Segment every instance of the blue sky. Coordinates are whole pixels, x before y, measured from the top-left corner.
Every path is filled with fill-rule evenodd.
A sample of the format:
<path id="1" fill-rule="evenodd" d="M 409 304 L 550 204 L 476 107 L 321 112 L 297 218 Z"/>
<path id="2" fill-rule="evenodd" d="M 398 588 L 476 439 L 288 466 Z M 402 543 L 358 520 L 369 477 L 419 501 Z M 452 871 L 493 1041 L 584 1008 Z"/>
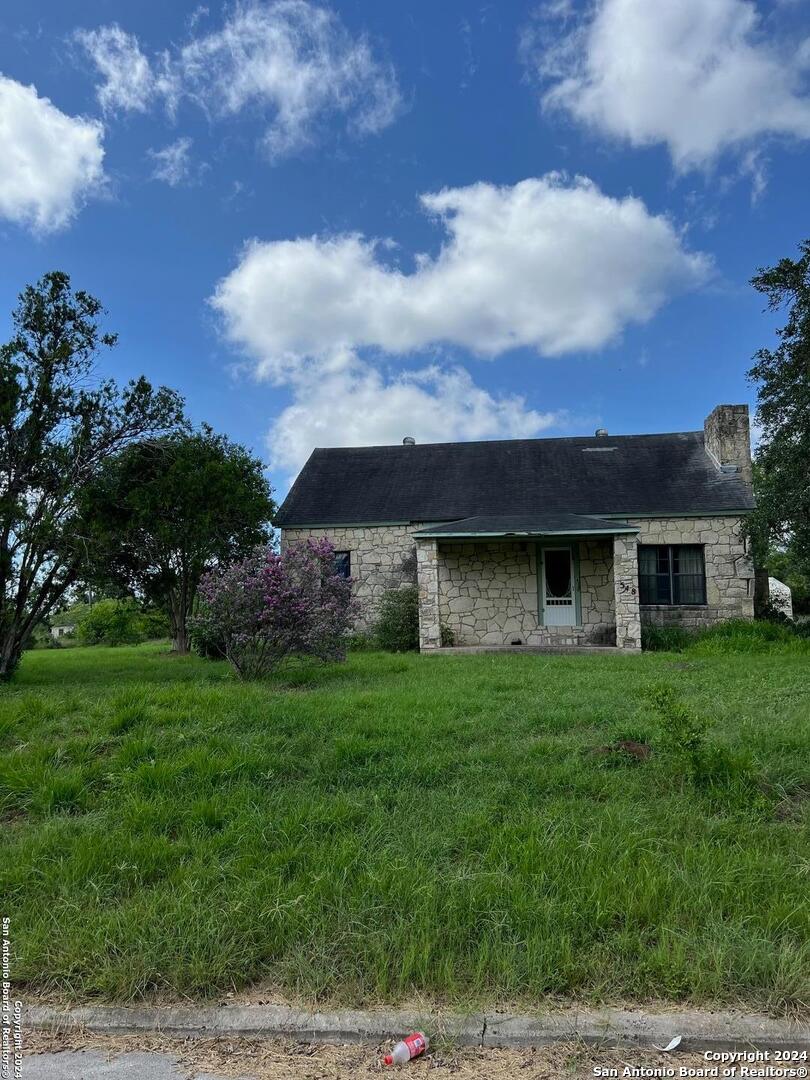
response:
<path id="1" fill-rule="evenodd" d="M 747 282 L 756 268 L 791 254 L 806 235 L 810 120 L 810 23 L 802 3 L 714 0 L 506 3 L 346 0 L 328 7 L 306 0 L 230 4 L 6 1 L 0 15 L 0 311 L 5 321 L 21 286 L 56 267 L 102 299 L 121 342 L 103 365 L 122 380 L 143 373 L 184 393 L 190 414 L 256 448 L 281 493 L 313 446 L 381 442 L 590 433 L 597 424 L 617 433 L 697 428 L 715 403 L 753 400 L 744 376 L 754 349 L 771 342 L 775 323 Z"/>

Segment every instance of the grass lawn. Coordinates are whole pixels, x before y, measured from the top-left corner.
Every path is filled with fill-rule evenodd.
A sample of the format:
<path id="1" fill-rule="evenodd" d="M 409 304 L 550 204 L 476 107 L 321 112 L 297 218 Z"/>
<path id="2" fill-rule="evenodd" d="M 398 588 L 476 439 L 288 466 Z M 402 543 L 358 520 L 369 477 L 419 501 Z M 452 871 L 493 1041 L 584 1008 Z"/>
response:
<path id="1" fill-rule="evenodd" d="M 366 1002 L 421 994 L 440 999 L 536 1001 L 547 993 L 571 998 L 740 1002 L 780 1010 L 799 1010 L 810 1001 L 810 801 L 810 650 L 800 643 L 750 655 L 652 653 L 634 657 L 506 655 L 434 657 L 358 653 L 342 664 L 288 673 L 260 686 L 236 683 L 225 665 L 167 655 L 163 646 L 28 652 L 16 682 L 0 691 L 0 806 L 3 818 L 0 892 L 10 916 L 16 980 L 33 990 L 116 999 L 209 994 L 259 981 L 288 994 Z M 710 742 L 749 759 L 755 781 L 694 785 L 677 755 L 665 750 L 649 690 L 662 682 L 675 687 L 694 711 L 713 720 Z M 589 752 L 623 737 L 652 744 L 650 759 Z"/>

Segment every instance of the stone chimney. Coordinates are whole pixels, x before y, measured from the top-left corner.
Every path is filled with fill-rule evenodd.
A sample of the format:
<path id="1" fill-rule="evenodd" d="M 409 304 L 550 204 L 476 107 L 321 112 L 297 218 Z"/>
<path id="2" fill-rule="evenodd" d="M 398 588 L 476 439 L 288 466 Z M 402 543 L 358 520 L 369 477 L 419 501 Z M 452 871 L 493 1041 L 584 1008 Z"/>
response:
<path id="1" fill-rule="evenodd" d="M 749 415 L 748 405 L 718 405 L 704 421 L 705 449 L 724 472 L 731 474 L 735 473 L 748 484 L 752 484 L 752 464 L 750 444 Z"/>

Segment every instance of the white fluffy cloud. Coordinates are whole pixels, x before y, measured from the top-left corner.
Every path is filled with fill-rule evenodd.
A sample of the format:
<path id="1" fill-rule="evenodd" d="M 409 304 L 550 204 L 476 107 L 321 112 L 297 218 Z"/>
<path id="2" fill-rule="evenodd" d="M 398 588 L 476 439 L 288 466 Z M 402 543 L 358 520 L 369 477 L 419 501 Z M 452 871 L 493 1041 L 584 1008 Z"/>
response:
<path id="1" fill-rule="evenodd" d="M 86 51 L 102 78 L 97 88 L 97 98 L 105 111 L 129 111 L 146 112 L 156 98 L 163 97 L 174 99 L 174 80 L 167 71 L 165 57 L 162 64 L 163 70 L 159 71 L 141 50 L 137 37 L 125 31 L 116 23 L 92 31 L 80 30 L 75 33 L 76 40 Z"/>
<path id="2" fill-rule="evenodd" d="M 172 111 L 183 96 L 197 103 L 210 117 L 233 117 L 249 109 L 261 116 L 266 126 L 262 143 L 271 161 L 297 151 L 315 140 L 326 116 L 343 115 L 349 132 L 358 135 L 377 133 L 392 122 L 402 103 L 393 67 L 377 58 L 365 36 L 352 37 L 334 13 L 307 0 L 250 0 L 233 8 L 219 29 L 194 37 L 180 48 L 150 60 L 142 50 L 137 38 L 115 24 L 92 31 L 78 31 L 76 36 L 103 77 L 97 92 L 104 108 L 143 111 L 161 99 Z"/>
<path id="3" fill-rule="evenodd" d="M 103 182 L 103 127 L 96 121 L 67 115 L 54 106 L 48 98 L 40 97 L 35 89 L 0 74 L 0 216 L 42 232 L 52 231 L 66 226 L 77 212 L 86 197 L 96 191 Z"/>
<path id="4" fill-rule="evenodd" d="M 187 182 L 192 179 L 192 166 L 190 153 L 193 140 L 188 137 L 182 137 L 160 150 L 149 149 L 149 155 L 154 163 L 152 178 L 166 183 L 172 187 L 176 187 Z"/>
<path id="5" fill-rule="evenodd" d="M 408 274 L 384 262 L 385 245 L 354 234 L 248 244 L 237 267 L 219 283 L 211 302 L 224 318 L 228 335 L 258 362 L 260 373 L 282 379 L 306 357 L 324 357 L 336 349 L 373 347 L 396 355 L 445 342 L 491 357 L 516 346 L 528 346 L 547 356 L 600 347 L 614 339 L 627 324 L 647 321 L 673 293 L 698 285 L 710 270 L 707 256 L 687 252 L 669 219 L 651 214 L 639 198 L 610 198 L 584 177 L 569 181 L 556 173 L 503 188 L 484 183 L 422 196 L 422 206 L 440 222 L 447 234 L 438 256 L 418 255 L 414 270 Z"/>
<path id="6" fill-rule="evenodd" d="M 294 401 L 276 419 L 267 439 L 273 467 L 293 475 L 298 471 L 315 446 L 349 446 L 399 443 L 406 434 L 414 436 L 418 442 L 537 436 L 540 432 L 565 420 L 563 413 L 539 412 L 527 407 L 524 398 L 514 395 L 498 397 L 477 386 L 465 369 L 432 366 L 386 378 L 380 372 L 354 358 L 344 358 L 342 363 L 306 371 L 293 382 Z"/>
<path id="7" fill-rule="evenodd" d="M 526 43 L 530 61 L 540 76 L 552 82 L 542 98 L 547 107 L 560 108 L 605 134 L 628 140 L 634 146 L 665 143 L 678 170 L 709 164 L 723 150 L 748 144 L 771 134 L 810 138 L 810 97 L 806 80 L 810 63 L 810 38 L 789 43 L 767 39 L 755 5 L 747 0 L 683 0 L 660 2 L 649 0 L 597 0 L 587 18 L 570 29 L 570 19 L 566 19 L 562 36 L 553 38 L 539 21 Z"/>
<path id="8" fill-rule="evenodd" d="M 303 0 L 278 0 L 270 4 L 250 3 L 238 6 L 220 30 L 194 40 L 181 51 L 179 63 L 186 90 L 215 115 L 234 115 L 250 105 L 267 111 L 273 116 L 264 140 L 271 159 L 294 151 L 311 141 L 319 118 L 332 112 L 345 114 L 350 129 L 359 134 L 374 133 L 391 123 L 401 106 L 394 69 L 376 59 L 366 38 L 352 38 L 332 12 Z"/>
<path id="9" fill-rule="evenodd" d="M 385 375 L 357 353 L 364 348 L 397 355 L 448 342 L 489 358 L 519 345 L 547 355 L 597 348 L 615 338 L 628 323 L 648 320 L 671 294 L 700 284 L 711 270 L 707 256 L 686 251 L 673 225 L 664 217 L 652 215 L 638 198 L 608 198 L 591 181 L 551 175 L 500 188 L 484 183 L 422 196 L 422 206 L 445 229 L 445 242 L 436 256 L 418 255 L 410 273 L 392 265 L 393 245 L 354 234 L 248 243 L 235 269 L 219 283 L 211 301 L 223 320 L 226 335 L 252 359 L 258 374 L 290 388 L 294 399 L 275 421 L 268 439 L 275 467 L 296 470 L 315 445 L 352 445 L 395 442 L 412 433 L 419 441 L 532 436 L 565 420 L 561 414 L 535 411 L 519 396 L 500 397 L 475 384 L 465 369 L 430 365 L 414 372 Z"/>

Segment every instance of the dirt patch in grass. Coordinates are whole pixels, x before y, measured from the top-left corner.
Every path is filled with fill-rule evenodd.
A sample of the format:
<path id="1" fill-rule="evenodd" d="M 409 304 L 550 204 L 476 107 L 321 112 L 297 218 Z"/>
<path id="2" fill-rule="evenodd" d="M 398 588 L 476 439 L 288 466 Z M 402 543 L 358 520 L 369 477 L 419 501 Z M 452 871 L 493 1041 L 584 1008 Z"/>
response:
<path id="1" fill-rule="evenodd" d="M 614 743 L 596 748 L 592 752 L 593 756 L 604 757 L 615 755 L 624 755 L 638 761 L 645 761 L 649 759 L 652 753 L 652 749 L 648 744 L 639 742 L 635 740 L 619 740 Z"/>
<path id="2" fill-rule="evenodd" d="M 810 785 L 800 785 L 799 787 L 785 794 L 783 798 L 778 802 L 774 810 L 774 815 L 777 820 L 790 823 L 798 823 L 803 819 L 804 813 L 810 800 Z"/>

